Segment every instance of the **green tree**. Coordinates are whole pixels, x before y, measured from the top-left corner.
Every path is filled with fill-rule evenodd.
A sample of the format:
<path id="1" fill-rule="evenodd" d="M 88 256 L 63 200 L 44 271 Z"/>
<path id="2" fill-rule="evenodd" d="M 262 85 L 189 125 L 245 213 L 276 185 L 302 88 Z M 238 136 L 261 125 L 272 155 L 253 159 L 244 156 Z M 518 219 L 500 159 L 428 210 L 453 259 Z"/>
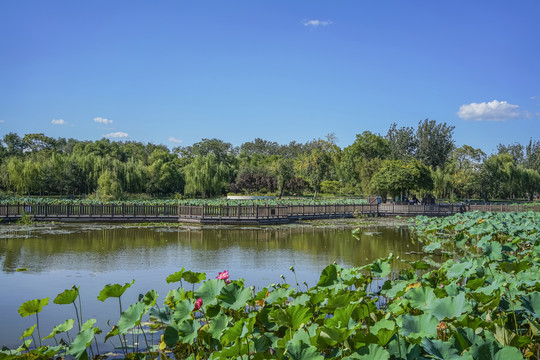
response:
<path id="1" fill-rule="evenodd" d="M 321 184 L 324 180 L 328 179 L 331 173 L 333 164 L 332 157 L 329 152 L 325 151 L 322 147 L 314 148 L 310 153 L 306 153 L 301 156 L 295 161 L 294 166 L 295 171 L 307 181 L 313 189 L 315 199 L 320 191 Z"/>
<path id="2" fill-rule="evenodd" d="M 373 175 L 371 182 L 371 188 L 377 193 L 381 195 L 385 198 L 389 194 L 393 197 L 398 196 L 402 197 L 406 194 L 412 191 L 421 192 L 433 190 L 433 180 L 430 171 L 425 165 L 414 159 L 407 163 L 401 160 L 386 160 L 382 163 L 382 167 L 377 173 Z"/>
<path id="3" fill-rule="evenodd" d="M 454 126 L 447 126 L 446 123 L 438 124 L 433 120 L 426 119 L 423 121 L 419 122 L 418 128 L 416 132 L 416 144 L 417 142 L 416 158 L 429 167 L 439 167 L 443 168 L 448 160 L 451 153 L 454 148 L 454 141 L 452 138 Z"/>
<path id="4" fill-rule="evenodd" d="M 389 149 L 389 158 L 393 160 L 403 160 L 407 161 L 415 155 L 417 148 L 417 141 L 413 127 L 405 127 L 397 128 L 397 124 L 393 123 L 390 127 L 387 134 L 385 138 L 387 140 Z"/>
<path id="5" fill-rule="evenodd" d="M 98 180 L 97 196 L 101 200 L 109 201 L 108 200 L 120 199 L 122 195 L 122 189 L 119 181 L 116 174 L 112 171 L 106 170 L 100 176 Z"/>
<path id="6" fill-rule="evenodd" d="M 230 182 L 230 170 L 227 165 L 222 162 L 218 162 L 216 156 L 210 152 L 209 154 L 202 156 L 198 156 L 189 164 L 184 167 L 185 179 L 185 195 L 194 196 L 210 197 L 223 194 L 225 190 Z"/>

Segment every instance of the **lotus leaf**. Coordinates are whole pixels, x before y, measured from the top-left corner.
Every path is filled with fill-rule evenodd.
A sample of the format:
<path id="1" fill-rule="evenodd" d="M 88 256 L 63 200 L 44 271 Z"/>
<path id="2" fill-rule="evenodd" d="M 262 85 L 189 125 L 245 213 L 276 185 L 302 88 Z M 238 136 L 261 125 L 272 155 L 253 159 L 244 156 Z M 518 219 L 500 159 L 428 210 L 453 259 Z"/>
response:
<path id="1" fill-rule="evenodd" d="M 126 290 L 135 282 L 134 278 L 131 283 L 125 283 L 123 286 L 119 284 L 107 284 L 100 292 L 97 298 L 98 300 L 103 301 L 111 297 L 121 297 Z"/>
<path id="2" fill-rule="evenodd" d="M 49 303 L 49 298 L 47 297 L 43 299 L 36 299 L 27 301 L 22 304 L 21 305 L 18 310 L 19 314 L 23 317 L 29 316 L 41 312 L 42 308 Z"/>

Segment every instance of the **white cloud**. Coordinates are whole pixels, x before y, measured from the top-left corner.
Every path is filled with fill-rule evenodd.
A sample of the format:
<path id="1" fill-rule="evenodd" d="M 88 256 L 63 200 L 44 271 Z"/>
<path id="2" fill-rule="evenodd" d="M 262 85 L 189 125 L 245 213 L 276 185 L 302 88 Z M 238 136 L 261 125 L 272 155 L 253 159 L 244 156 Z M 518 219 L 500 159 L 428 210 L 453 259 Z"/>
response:
<path id="1" fill-rule="evenodd" d="M 183 141 L 184 140 L 177 139 L 171 136 L 171 137 L 168 138 L 169 141 L 177 144 L 181 144 Z"/>
<path id="2" fill-rule="evenodd" d="M 94 117 L 94 122 L 106 124 L 110 124 L 114 121 L 104 118 L 100 117 L 96 117 L 95 119 Z"/>
<path id="3" fill-rule="evenodd" d="M 329 20 L 305 20 L 302 22 L 304 26 L 310 26 L 315 28 L 319 26 L 324 26 L 331 25 L 333 22 Z"/>
<path id="4" fill-rule="evenodd" d="M 490 102 L 474 103 L 463 105 L 460 108 L 457 114 L 459 117 L 465 120 L 482 121 L 503 121 L 527 116 L 521 113 L 518 105 L 509 104 L 507 101 L 502 101 L 494 100 Z"/>
<path id="5" fill-rule="evenodd" d="M 0 123 L 4 123 L 5 121 L 0 119 Z"/>
<path id="6" fill-rule="evenodd" d="M 114 132 L 103 135 L 103 137 L 108 138 L 125 138 L 129 136 L 127 133 L 120 131 L 118 132 Z"/>
<path id="7" fill-rule="evenodd" d="M 62 119 L 52 119 L 51 123 L 54 125 L 65 125 L 66 123 L 66 121 Z"/>

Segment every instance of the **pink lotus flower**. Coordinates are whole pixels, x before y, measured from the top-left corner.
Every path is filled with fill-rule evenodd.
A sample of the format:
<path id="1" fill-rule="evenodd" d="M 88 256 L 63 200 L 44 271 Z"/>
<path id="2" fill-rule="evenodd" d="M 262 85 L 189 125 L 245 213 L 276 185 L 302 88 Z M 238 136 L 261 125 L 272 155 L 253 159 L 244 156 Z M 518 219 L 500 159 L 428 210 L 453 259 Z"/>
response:
<path id="1" fill-rule="evenodd" d="M 229 273 L 226 269 L 225 271 L 219 273 L 219 275 L 215 278 L 225 280 L 226 280 L 226 282 L 229 277 Z"/>
<path id="2" fill-rule="evenodd" d="M 195 307 L 194 307 L 193 311 L 196 311 L 200 309 L 202 305 L 203 302 L 202 298 L 198 298 L 195 303 Z"/>

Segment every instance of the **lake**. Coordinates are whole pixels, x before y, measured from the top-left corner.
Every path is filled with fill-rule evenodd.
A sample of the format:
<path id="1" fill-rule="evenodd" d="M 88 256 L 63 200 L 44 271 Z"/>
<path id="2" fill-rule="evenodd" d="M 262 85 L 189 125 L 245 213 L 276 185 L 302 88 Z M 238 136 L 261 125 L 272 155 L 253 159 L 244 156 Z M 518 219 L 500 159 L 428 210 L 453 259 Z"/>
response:
<path id="1" fill-rule="evenodd" d="M 54 326 L 76 315 L 72 305 L 57 305 L 52 302 L 56 295 L 73 285 L 80 286 L 83 319 L 96 318 L 99 326 L 105 333 L 109 331 L 108 319 L 112 327 L 119 319 L 117 299 L 101 302 L 96 299 L 99 292 L 106 284 L 136 281 L 122 297 L 124 308 L 138 299 L 139 294 L 154 289 L 160 294 L 158 305 L 162 303 L 167 292 L 179 285 L 166 283 L 165 278 L 183 267 L 191 271 L 205 272 L 208 278 L 215 278 L 220 271 L 228 270 L 232 279 L 244 278 L 247 285 L 253 285 L 259 289 L 270 284 L 282 281 L 279 275 L 284 275 L 289 284 L 294 284 L 294 277 L 288 267 L 294 265 L 299 283 L 306 281 L 310 287 L 315 285 L 323 268 L 334 262 L 346 267 L 361 266 L 381 257 L 387 257 L 390 252 L 409 259 L 419 259 L 419 255 L 406 255 L 412 251 L 419 251 L 420 247 L 412 243 L 407 226 L 366 226 L 357 238 L 352 235 L 352 227 L 348 225 L 315 226 L 311 225 L 287 225 L 279 227 L 146 227 L 100 224 L 40 224 L 33 226 L 20 226 L 4 224 L 0 227 L 0 261 L 2 271 L 0 275 L 0 302 L 3 307 L 0 317 L 0 346 L 18 347 L 22 341 L 18 338 L 24 330 L 35 323 L 35 316 L 23 318 L 16 312 L 21 303 L 28 300 L 49 297 L 50 301 L 40 314 L 41 337 L 48 335 Z M 16 271 L 25 267 L 28 271 Z"/>

